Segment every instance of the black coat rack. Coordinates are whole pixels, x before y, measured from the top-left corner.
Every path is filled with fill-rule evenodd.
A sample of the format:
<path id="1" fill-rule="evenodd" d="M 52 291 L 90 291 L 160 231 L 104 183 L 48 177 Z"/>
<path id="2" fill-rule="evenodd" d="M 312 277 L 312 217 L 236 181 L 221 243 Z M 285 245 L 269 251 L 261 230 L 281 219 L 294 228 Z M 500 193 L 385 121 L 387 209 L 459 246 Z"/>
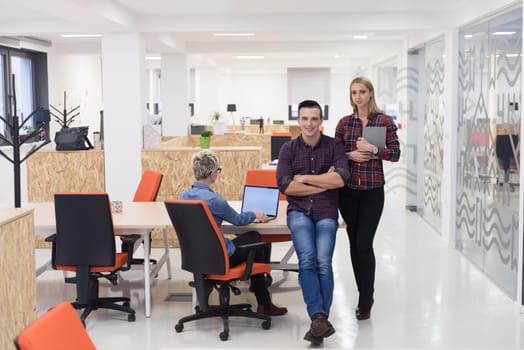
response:
<path id="1" fill-rule="evenodd" d="M 49 106 L 54 110 L 54 112 L 50 110 L 50 114 L 54 117 L 56 122 L 63 128 L 68 128 L 71 123 L 74 119 L 76 117 L 80 114 L 80 112 L 75 112 L 80 108 L 80 105 L 73 108 L 68 112 L 66 108 L 66 93 L 64 90 L 64 97 L 63 112 L 62 112 L 57 108 L 52 105 Z"/>
<path id="2" fill-rule="evenodd" d="M 31 155 L 50 142 L 50 140 L 45 140 L 41 143 L 37 145 L 36 144 L 27 152 L 23 158 L 21 156 L 20 149 L 22 145 L 44 131 L 48 121 L 41 122 L 33 131 L 26 135 L 20 135 L 20 130 L 25 126 L 23 125 L 36 114 L 45 110 L 41 106 L 34 111 L 19 124 L 19 118 L 16 114 L 17 108 L 15 82 L 15 76 L 13 73 L 12 78 L 12 87 L 13 95 L 8 95 L 9 101 L 8 107 L 9 107 L 7 120 L 0 116 L 0 118 L 6 125 L 12 140 L 0 134 L 0 139 L 9 145 L 13 147 L 13 157 L 11 158 L 0 149 L 0 154 L 14 165 L 14 204 L 16 208 L 21 208 L 20 173 L 20 169 L 21 163 L 25 161 Z"/>

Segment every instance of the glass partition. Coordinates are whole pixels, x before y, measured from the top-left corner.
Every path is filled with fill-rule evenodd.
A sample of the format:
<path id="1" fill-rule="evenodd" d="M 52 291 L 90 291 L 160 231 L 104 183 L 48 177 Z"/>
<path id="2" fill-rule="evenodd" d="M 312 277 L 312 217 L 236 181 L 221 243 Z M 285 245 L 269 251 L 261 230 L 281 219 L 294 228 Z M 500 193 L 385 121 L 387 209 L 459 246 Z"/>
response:
<path id="1" fill-rule="evenodd" d="M 519 208 L 520 136 L 522 25 L 522 9 L 519 8 L 478 24 L 465 28 L 460 32 L 459 45 L 459 110 L 458 149 L 456 246 L 510 296 L 516 298 L 517 280 Z"/>

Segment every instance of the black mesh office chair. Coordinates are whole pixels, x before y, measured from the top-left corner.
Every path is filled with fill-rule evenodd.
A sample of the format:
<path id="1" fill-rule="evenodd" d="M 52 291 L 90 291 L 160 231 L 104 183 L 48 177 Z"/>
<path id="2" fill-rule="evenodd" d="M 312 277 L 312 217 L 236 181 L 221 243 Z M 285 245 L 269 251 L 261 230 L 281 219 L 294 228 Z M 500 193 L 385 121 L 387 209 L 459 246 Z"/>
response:
<path id="1" fill-rule="evenodd" d="M 237 296 L 241 293 L 239 289 L 231 285 L 231 282 L 239 280 L 248 280 L 252 274 L 260 274 L 269 273 L 271 269 L 269 264 L 254 262 L 255 250 L 268 245 L 262 242 L 239 247 L 236 249 L 250 249 L 248 261 L 230 268 L 228 255 L 224 239 L 206 203 L 199 200 L 178 200 L 170 199 L 165 202 L 167 210 L 179 240 L 182 262 L 182 269 L 193 273 L 194 280 L 191 284 L 196 290 L 199 305 L 194 314 L 181 318 L 175 326 L 176 332 L 182 332 L 185 322 L 212 317 L 221 317 L 223 321 L 223 330 L 220 334 L 221 340 L 227 340 L 229 335 L 229 317 L 236 316 L 255 318 L 263 320 L 262 329 L 269 329 L 271 325 L 271 317 L 252 311 L 250 304 L 240 304 L 230 305 L 230 290 Z M 214 287 L 219 292 L 219 305 L 209 305 L 208 298 Z"/>
<path id="2" fill-rule="evenodd" d="M 116 253 L 110 202 L 107 193 L 61 193 L 55 195 L 55 212 L 57 233 L 49 238 L 52 243 L 52 264 L 55 269 L 76 272 L 76 278 L 77 300 L 71 304 L 77 309 L 84 309 L 80 319 L 84 322 L 90 312 L 99 308 L 112 309 L 128 313 L 128 321 L 135 322 L 135 310 L 130 307 L 130 299 L 126 297 L 105 297 L 101 299 L 98 295 L 99 285 L 98 278 L 105 277 L 115 285 L 117 280 L 115 273 L 119 270 L 124 269 L 127 262 L 127 253 Z"/>

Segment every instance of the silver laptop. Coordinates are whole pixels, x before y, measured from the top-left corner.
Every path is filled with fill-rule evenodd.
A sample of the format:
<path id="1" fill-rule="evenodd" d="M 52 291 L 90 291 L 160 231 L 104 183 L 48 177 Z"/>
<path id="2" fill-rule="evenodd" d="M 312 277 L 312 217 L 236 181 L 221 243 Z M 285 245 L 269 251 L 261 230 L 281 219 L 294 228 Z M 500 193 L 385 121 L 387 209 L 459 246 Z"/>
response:
<path id="1" fill-rule="evenodd" d="M 250 211 L 259 211 L 263 212 L 272 220 L 276 218 L 278 213 L 279 197 L 280 193 L 278 187 L 249 185 L 244 186 L 241 211 L 242 213 Z"/>
<path id="2" fill-rule="evenodd" d="M 370 143 L 374 145 L 379 148 L 384 148 L 386 140 L 386 126 L 367 126 L 363 128 L 362 136 Z M 373 156 L 374 159 L 378 159 L 378 156 Z"/>

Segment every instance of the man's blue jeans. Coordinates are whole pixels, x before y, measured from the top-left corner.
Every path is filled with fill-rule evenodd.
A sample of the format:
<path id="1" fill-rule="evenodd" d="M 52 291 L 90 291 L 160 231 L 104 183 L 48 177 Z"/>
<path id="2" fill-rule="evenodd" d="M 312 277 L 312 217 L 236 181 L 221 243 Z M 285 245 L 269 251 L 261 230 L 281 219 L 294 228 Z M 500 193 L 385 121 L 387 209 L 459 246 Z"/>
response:
<path id="1" fill-rule="evenodd" d="M 329 316 L 329 312 L 332 302 L 333 296 L 334 282 L 332 266 L 332 259 L 336 238 L 336 233 L 338 226 L 338 221 L 334 219 L 324 219 L 317 221 L 312 220 L 310 217 L 298 211 L 292 211 L 287 214 L 287 223 L 292 235 L 293 243 L 298 257 L 299 265 L 299 280 L 301 287 L 304 300 L 307 306 L 307 311 L 310 317 L 319 311 Z"/>

